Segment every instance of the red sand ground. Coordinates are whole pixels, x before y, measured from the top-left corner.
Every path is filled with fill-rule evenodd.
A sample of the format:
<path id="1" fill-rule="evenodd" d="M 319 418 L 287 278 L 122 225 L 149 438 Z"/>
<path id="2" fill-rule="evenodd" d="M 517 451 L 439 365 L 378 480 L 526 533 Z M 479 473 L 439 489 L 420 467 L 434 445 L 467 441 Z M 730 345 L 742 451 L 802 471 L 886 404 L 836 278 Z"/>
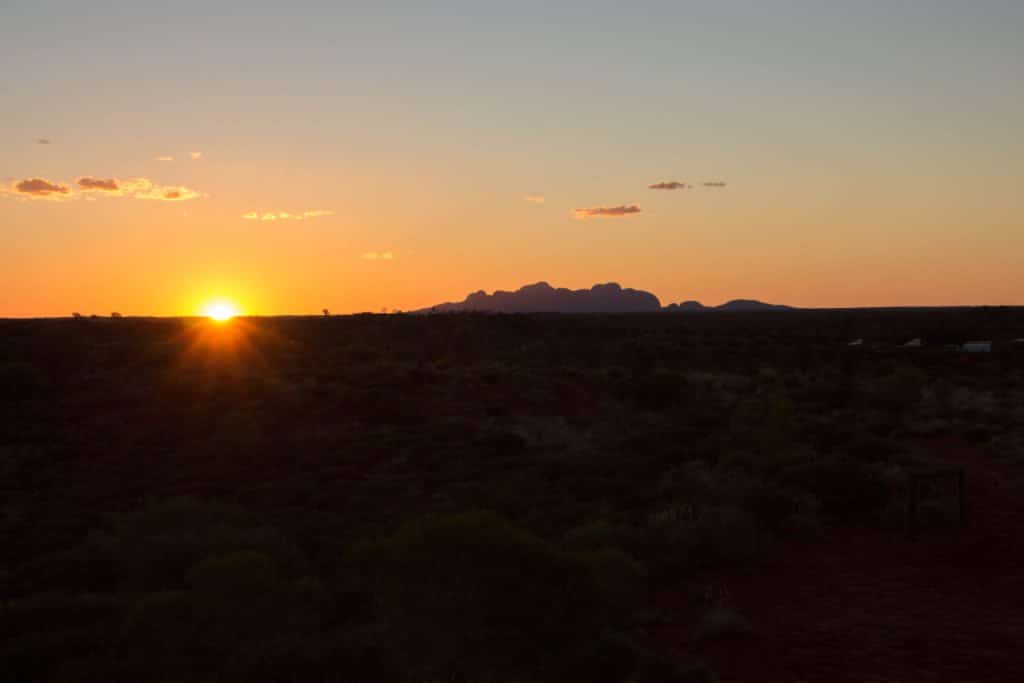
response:
<path id="1" fill-rule="evenodd" d="M 686 592 L 674 591 L 657 596 L 657 605 L 671 623 L 654 628 L 650 634 L 658 646 L 672 653 L 704 661 L 717 672 L 722 683 L 782 681 L 823 683 L 883 681 L 1024 682 L 1024 501 L 1024 468 L 1000 464 L 962 442 L 949 440 L 920 446 L 936 462 L 966 467 L 970 524 L 965 528 L 924 529 L 916 544 L 892 530 L 831 530 L 821 543 L 777 546 L 760 565 L 745 570 L 717 572 L 699 578 L 698 584 L 708 584 L 727 596 L 727 605 L 752 622 L 754 634 L 698 643 L 688 627 L 699 613 Z"/>

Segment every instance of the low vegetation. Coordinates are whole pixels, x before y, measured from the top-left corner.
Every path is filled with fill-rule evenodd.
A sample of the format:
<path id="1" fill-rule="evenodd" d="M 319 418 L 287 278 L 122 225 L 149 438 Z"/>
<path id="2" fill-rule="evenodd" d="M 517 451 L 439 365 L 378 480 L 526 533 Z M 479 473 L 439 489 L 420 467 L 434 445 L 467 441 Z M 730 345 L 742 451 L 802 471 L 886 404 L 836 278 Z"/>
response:
<path id="1" fill-rule="evenodd" d="M 110 319 L 0 322 L 0 668 L 16 681 L 594 681 L 711 681 L 714 675 L 696 662 L 670 662 L 653 650 L 643 631 L 652 591 L 686 585 L 719 568 L 755 564 L 780 544 L 813 543 L 839 525 L 898 526 L 905 504 L 904 470 L 921 462 L 921 440 L 963 437 L 999 458 L 1024 460 L 1024 356 L 1014 350 L 968 357 L 926 348 L 877 352 L 845 346 L 853 337 L 1019 336 L 1020 313 L 984 310 L 955 312 L 774 313 L 685 316 L 322 316 L 300 319 L 239 319 L 220 327 L 202 321 Z M 691 627 L 699 638 L 757 637 L 757 626 L 723 605 L 711 605 Z M 921 522 L 942 525 L 953 515 L 940 491 L 924 491 Z"/>

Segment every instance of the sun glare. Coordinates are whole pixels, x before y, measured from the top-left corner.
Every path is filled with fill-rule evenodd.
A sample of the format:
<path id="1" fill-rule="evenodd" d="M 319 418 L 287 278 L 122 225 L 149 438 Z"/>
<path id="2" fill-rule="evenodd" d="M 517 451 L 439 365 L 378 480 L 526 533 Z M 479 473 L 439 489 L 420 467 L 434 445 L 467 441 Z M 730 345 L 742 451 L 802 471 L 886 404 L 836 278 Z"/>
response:
<path id="1" fill-rule="evenodd" d="M 203 309 L 203 314 L 216 322 L 226 322 L 239 314 L 237 308 L 233 303 L 226 301 L 220 300 L 208 303 Z"/>

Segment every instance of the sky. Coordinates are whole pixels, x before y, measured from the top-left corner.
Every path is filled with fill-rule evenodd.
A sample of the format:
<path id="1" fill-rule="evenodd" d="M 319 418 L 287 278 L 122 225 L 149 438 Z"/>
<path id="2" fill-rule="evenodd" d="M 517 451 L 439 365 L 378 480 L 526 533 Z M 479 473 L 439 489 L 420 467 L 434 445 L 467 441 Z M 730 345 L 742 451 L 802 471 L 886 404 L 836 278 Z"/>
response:
<path id="1" fill-rule="evenodd" d="M 694 298 L 710 305 L 738 297 L 813 307 L 912 305 L 1024 304 L 1024 193 L 1024 4 L 1018 0 L 671 2 L 317 2 L 0 2 L 0 296 L 0 318 L 71 314 L 177 315 L 198 313 L 212 299 L 226 299 L 252 315 L 407 310 L 540 281 L 574 289 L 612 281 L 653 292 L 666 304 Z"/>

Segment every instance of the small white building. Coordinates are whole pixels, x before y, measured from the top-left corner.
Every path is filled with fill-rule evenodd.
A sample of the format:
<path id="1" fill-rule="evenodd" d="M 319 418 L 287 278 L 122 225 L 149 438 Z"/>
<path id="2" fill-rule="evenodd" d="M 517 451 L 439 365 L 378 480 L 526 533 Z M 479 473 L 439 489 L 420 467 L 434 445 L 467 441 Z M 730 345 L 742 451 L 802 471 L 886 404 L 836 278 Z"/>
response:
<path id="1" fill-rule="evenodd" d="M 960 351 L 971 353 L 989 353 L 992 349 L 992 341 L 970 341 L 963 344 Z"/>
<path id="2" fill-rule="evenodd" d="M 863 345 L 864 341 L 861 337 L 857 339 L 846 344 L 850 347 L 858 347 Z"/>
<path id="3" fill-rule="evenodd" d="M 915 348 L 923 346 L 922 338 L 916 338 L 907 342 L 902 346 L 906 347 Z"/>

